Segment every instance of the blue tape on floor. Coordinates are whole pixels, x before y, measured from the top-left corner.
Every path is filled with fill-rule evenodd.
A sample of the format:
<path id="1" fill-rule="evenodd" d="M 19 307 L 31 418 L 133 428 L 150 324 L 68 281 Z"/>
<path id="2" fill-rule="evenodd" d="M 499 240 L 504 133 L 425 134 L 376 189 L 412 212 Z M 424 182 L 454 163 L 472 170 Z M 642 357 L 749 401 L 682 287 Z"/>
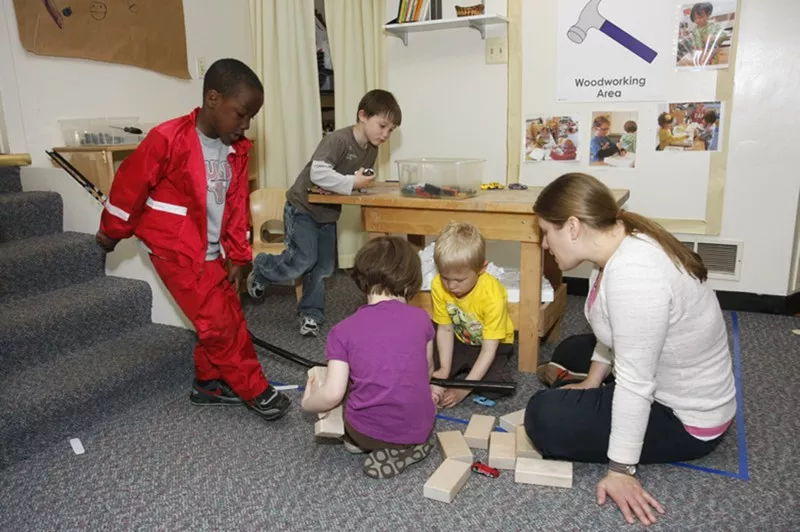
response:
<path id="1" fill-rule="evenodd" d="M 737 312 L 732 312 L 735 381 L 736 389 L 737 411 L 736 417 L 737 427 L 739 459 L 739 477 L 743 480 L 750 480 L 748 457 L 745 429 L 743 405 L 743 395 L 740 340 L 738 316 Z"/>
<path id="2" fill-rule="evenodd" d="M 732 320 L 734 367 L 734 371 L 737 407 L 736 412 L 738 458 L 739 464 L 738 473 L 735 473 L 681 462 L 672 464 L 677 466 L 739 479 L 742 480 L 750 480 L 747 447 L 745 434 L 745 430 L 743 406 L 743 397 L 741 367 L 741 355 L 740 332 L 738 314 L 734 311 L 731 316 Z"/>
<path id="3" fill-rule="evenodd" d="M 454 422 L 462 424 L 468 424 L 470 420 L 463 420 L 463 419 L 446 416 L 442 414 L 436 414 L 436 418 L 441 420 Z M 508 432 L 501 427 L 495 427 L 495 431 L 504 432 Z"/>

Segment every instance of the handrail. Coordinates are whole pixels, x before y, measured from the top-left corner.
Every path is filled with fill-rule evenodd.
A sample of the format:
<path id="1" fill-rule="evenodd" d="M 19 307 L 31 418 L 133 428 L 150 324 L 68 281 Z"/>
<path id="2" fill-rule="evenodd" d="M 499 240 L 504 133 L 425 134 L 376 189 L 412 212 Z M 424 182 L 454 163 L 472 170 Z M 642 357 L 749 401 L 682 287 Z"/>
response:
<path id="1" fill-rule="evenodd" d="M 28 166 L 32 163 L 31 157 L 29 153 L 19 153 L 17 154 L 0 154 L 0 167 Z"/>

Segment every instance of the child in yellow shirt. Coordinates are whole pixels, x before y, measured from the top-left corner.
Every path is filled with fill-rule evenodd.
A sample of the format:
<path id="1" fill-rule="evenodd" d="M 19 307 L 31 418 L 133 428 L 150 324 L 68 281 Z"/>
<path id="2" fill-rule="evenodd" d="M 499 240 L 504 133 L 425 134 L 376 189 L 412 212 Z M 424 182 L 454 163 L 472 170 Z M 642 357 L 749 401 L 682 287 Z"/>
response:
<path id="1" fill-rule="evenodd" d="M 658 117 L 658 123 L 659 127 L 658 136 L 658 142 L 657 151 L 662 151 L 668 146 L 681 144 L 689 137 L 686 135 L 673 135 L 671 129 L 674 122 L 674 117 L 666 112 L 662 112 Z"/>
<path id="2" fill-rule="evenodd" d="M 433 306 L 433 320 L 437 325 L 434 359 L 434 378 L 498 381 L 506 380 L 503 370 L 513 354 L 514 328 L 508 312 L 507 291 L 500 281 L 484 271 L 487 265 L 485 240 L 474 225 L 462 222 L 451 222 L 439 235 L 435 244 L 434 259 L 438 272 L 431 285 L 431 294 Z M 468 396 L 471 389 L 433 387 L 433 399 L 439 407 L 453 407 Z M 482 394 L 492 399 L 506 394 L 501 392 Z"/>

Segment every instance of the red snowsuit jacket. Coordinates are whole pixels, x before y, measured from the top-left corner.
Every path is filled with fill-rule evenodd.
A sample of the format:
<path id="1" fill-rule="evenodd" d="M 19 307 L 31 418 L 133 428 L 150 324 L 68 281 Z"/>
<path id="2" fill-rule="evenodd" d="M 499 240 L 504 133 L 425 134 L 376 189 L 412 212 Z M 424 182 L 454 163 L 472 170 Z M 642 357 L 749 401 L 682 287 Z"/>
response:
<path id="1" fill-rule="evenodd" d="M 204 158 L 196 129 L 198 108 L 188 115 L 168 121 L 151 130 L 134 152 L 124 160 L 115 176 L 101 219 L 100 230 L 110 238 L 120 240 L 135 235 L 157 256 L 197 268 L 205 262 L 207 244 L 207 182 Z M 220 239 L 222 255 L 238 265 L 252 261 L 252 252 L 247 236 L 249 225 L 249 201 L 248 176 L 249 150 L 252 144 L 248 139 L 242 138 L 234 143 L 228 158 L 233 173 L 226 197 Z"/>

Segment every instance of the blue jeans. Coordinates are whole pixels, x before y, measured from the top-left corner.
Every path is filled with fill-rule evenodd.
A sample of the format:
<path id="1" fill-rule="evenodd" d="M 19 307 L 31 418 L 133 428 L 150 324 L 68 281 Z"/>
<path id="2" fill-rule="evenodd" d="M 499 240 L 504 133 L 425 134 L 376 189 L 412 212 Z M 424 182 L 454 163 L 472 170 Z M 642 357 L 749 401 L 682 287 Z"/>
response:
<path id="1" fill-rule="evenodd" d="M 334 273 L 336 258 L 336 223 L 319 224 L 310 216 L 300 211 L 287 202 L 284 209 L 285 241 L 286 249 L 279 255 L 259 253 L 254 261 L 254 277 L 256 282 L 262 284 L 291 282 L 303 276 L 303 294 L 298 306 L 298 314 L 312 318 L 318 322 L 324 321 L 324 295 L 325 287 L 324 280 Z"/>

